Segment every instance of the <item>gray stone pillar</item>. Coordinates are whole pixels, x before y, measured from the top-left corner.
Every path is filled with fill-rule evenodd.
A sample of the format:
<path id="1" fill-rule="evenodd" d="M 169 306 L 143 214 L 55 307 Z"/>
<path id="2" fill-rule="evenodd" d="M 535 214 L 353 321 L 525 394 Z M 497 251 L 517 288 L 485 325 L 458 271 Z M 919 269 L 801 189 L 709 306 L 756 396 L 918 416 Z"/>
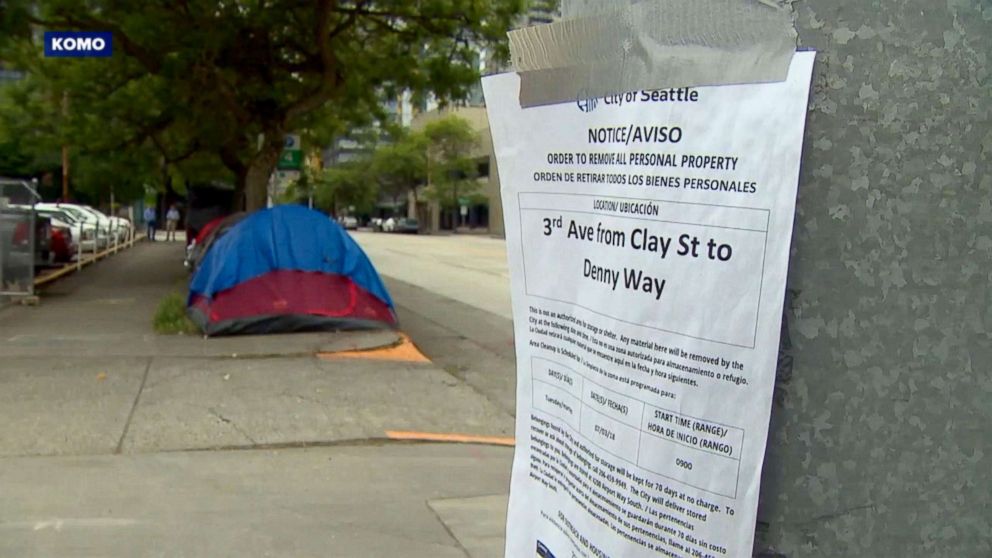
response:
<path id="1" fill-rule="evenodd" d="M 779 372 L 764 474 L 755 555 L 837 557 L 992 556 L 992 223 L 992 3 L 987 0 L 812 0 L 792 3 L 802 44 L 819 50 L 806 134 Z"/>

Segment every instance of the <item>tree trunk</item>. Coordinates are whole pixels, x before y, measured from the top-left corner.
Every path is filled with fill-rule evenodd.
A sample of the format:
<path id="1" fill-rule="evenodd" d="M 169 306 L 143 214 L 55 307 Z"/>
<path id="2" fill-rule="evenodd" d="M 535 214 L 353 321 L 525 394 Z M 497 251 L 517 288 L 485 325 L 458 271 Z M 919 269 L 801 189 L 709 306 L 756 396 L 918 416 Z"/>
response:
<path id="1" fill-rule="evenodd" d="M 409 189 L 409 191 L 412 198 L 412 206 L 408 204 L 407 217 L 416 219 L 419 218 L 419 213 L 417 187 L 415 186 Z"/>
<path id="2" fill-rule="evenodd" d="M 173 184 L 172 176 L 169 172 L 167 165 L 164 169 L 164 184 L 166 205 L 174 203 L 183 197 L 176 190 Z"/>
<path id="3" fill-rule="evenodd" d="M 263 148 L 248 165 L 244 178 L 243 192 L 245 210 L 249 212 L 267 207 L 269 180 L 279 158 L 281 149 L 281 142 L 274 147 L 267 141 Z"/>
<path id="4" fill-rule="evenodd" d="M 245 211 L 246 209 L 245 197 L 246 181 L 246 171 L 239 172 L 235 172 L 235 188 L 233 197 L 231 201 L 231 211 L 234 212 Z"/>
<path id="5" fill-rule="evenodd" d="M 458 229 L 460 212 L 460 208 L 458 192 L 458 184 L 459 183 L 455 182 L 452 187 L 453 197 L 454 207 L 453 205 L 452 222 L 452 230 L 453 234 L 458 234 Z"/>

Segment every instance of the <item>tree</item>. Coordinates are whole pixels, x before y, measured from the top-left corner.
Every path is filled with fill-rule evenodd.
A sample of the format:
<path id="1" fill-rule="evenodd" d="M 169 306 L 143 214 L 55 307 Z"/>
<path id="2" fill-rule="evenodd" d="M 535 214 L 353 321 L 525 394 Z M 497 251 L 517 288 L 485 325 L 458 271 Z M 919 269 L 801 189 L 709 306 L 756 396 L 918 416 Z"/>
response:
<path id="1" fill-rule="evenodd" d="M 201 152 L 191 135 L 182 136 L 179 126 L 167 126 L 159 122 L 149 123 L 150 117 L 162 114 L 166 96 L 159 81 L 152 78 L 121 80 L 110 67 L 105 74 L 96 60 L 40 59 L 31 44 L 21 44 L 7 49 L 1 54 L 25 70 L 25 78 L 0 90 L 0 136 L 16 138 L 20 151 L 29 155 L 30 163 L 23 165 L 21 174 L 50 174 L 61 178 L 61 147 L 67 146 L 72 173 L 71 196 L 95 201 L 107 201 L 111 190 L 121 199 L 129 201 L 141 196 L 145 184 L 154 184 L 168 190 L 170 168 Z M 104 79 L 91 79 L 98 72 Z"/>
<path id="2" fill-rule="evenodd" d="M 467 121 L 455 115 L 449 115 L 426 125 L 422 132 L 427 144 L 427 161 L 430 184 L 427 194 L 444 208 L 457 212 L 461 198 L 469 196 L 477 191 L 480 185 L 476 179 L 478 172 L 478 161 L 477 151 L 480 139 L 478 134 Z"/>
<path id="3" fill-rule="evenodd" d="M 394 134 L 392 142 L 380 144 L 372 153 L 369 164 L 370 173 L 382 193 L 390 197 L 394 203 L 409 193 L 413 196 L 415 203 L 418 196 L 418 188 L 427 183 L 427 139 L 423 134 L 404 130 Z"/>
<path id="4" fill-rule="evenodd" d="M 372 179 L 366 161 L 348 161 L 322 171 L 318 171 L 312 179 L 314 186 L 316 205 L 336 216 L 344 210 L 348 212 L 365 212 L 371 210 L 375 203 L 378 193 L 378 189 Z"/>
<path id="5" fill-rule="evenodd" d="M 0 176 L 9 176 L 32 177 L 58 166 L 58 161 L 53 158 L 46 160 L 40 157 L 41 153 L 52 152 L 54 145 L 47 145 L 40 148 L 37 135 L 25 125 L 24 113 L 27 101 L 23 94 L 18 95 L 12 86 L 7 86 L 0 98 L 0 149 Z"/>
<path id="6" fill-rule="evenodd" d="M 344 130 L 376 113 L 382 101 L 408 89 L 419 96 L 432 91 L 440 100 L 463 98 L 478 78 L 474 52 L 481 46 L 505 54 L 505 32 L 523 7 L 523 0 L 293 0 L 245 1 L 194 0 L 145 2 L 140 8 L 114 0 L 8 0 L 0 34 L 21 47 L 33 39 L 26 27 L 113 31 L 115 53 L 113 58 L 75 61 L 57 60 L 58 64 L 90 68 L 88 75 L 63 83 L 75 109 L 91 116 L 94 122 L 126 129 L 129 149 L 155 137 L 165 158 L 180 158 L 199 151 L 215 154 L 232 174 L 249 210 L 265 206 L 267 182 L 281 152 L 285 132 L 325 126 Z M 140 107 L 127 102 L 129 92 L 146 101 Z M 37 46 L 32 50 L 36 62 L 40 56 Z"/>

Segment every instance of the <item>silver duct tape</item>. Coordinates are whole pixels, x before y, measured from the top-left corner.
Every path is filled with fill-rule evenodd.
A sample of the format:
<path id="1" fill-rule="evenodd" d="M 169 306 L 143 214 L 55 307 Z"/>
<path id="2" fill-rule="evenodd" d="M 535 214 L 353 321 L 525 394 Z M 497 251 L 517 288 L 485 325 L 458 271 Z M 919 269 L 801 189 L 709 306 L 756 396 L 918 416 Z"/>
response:
<path id="1" fill-rule="evenodd" d="M 790 12 L 751 0 L 649 0 L 631 4 L 627 3 L 597 15 L 521 29 L 510 33 L 511 56 L 516 70 L 521 74 L 521 103 L 524 107 L 574 100 L 583 96 L 595 97 L 632 90 L 783 81 L 797 44 Z"/>
<path id="2" fill-rule="evenodd" d="M 571 19 L 593 15 L 614 10 L 620 7 L 627 7 L 646 0 L 561 0 L 561 12 L 563 19 Z"/>

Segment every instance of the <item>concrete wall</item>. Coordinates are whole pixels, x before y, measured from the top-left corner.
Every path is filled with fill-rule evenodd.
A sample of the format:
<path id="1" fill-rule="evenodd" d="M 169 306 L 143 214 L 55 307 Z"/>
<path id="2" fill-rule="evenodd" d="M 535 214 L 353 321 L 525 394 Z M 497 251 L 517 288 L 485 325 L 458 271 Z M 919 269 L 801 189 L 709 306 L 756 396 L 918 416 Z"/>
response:
<path id="1" fill-rule="evenodd" d="M 756 555 L 845 557 L 992 556 L 992 250 L 992 65 L 992 3 L 988 0 L 806 0 L 792 3 L 802 45 L 819 50 L 806 136 L 780 363 L 759 515 Z"/>

